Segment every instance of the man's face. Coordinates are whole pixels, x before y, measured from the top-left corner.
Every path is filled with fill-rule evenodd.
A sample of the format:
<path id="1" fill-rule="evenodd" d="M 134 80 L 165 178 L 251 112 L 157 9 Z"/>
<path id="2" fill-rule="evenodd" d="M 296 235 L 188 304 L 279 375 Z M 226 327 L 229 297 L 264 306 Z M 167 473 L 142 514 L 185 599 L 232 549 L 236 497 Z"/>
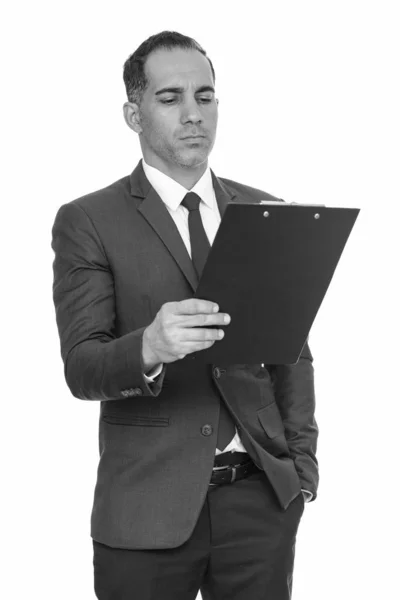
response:
<path id="1" fill-rule="evenodd" d="M 218 112 L 211 69 L 207 58 L 199 52 L 177 48 L 172 50 L 158 50 L 149 55 L 145 65 L 145 69 L 148 85 L 140 105 L 140 125 L 142 129 L 140 139 L 145 160 L 153 157 L 156 162 L 160 161 L 167 166 L 189 168 L 198 166 L 205 162 L 213 147 L 217 128 Z"/>

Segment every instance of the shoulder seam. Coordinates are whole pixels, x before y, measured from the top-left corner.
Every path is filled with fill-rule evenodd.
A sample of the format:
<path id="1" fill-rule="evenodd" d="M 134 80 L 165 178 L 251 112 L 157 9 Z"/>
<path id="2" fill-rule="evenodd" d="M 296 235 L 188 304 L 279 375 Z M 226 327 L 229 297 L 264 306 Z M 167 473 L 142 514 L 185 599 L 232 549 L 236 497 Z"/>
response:
<path id="1" fill-rule="evenodd" d="M 70 203 L 78 207 L 84 214 L 87 218 L 91 225 L 93 230 L 94 230 L 96 237 L 101 248 L 103 254 L 109 265 L 110 263 L 107 256 L 104 245 L 101 239 L 97 229 L 91 217 L 90 216 L 82 206 L 75 201 L 73 201 Z"/>

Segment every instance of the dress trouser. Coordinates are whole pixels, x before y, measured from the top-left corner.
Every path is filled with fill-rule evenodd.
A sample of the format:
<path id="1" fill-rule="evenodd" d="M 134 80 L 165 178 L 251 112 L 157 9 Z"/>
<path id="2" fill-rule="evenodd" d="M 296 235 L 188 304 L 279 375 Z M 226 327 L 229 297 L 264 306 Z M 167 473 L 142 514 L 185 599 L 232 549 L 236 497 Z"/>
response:
<path id="1" fill-rule="evenodd" d="M 132 550 L 112 548 L 94 541 L 94 583 L 96 595 L 99 600 L 195 600 L 200 589 L 203 600 L 290 600 L 291 594 L 296 533 L 304 508 L 304 501 L 301 492 L 292 502 L 286 511 L 281 508 L 263 471 L 259 471 L 242 480 L 229 484 L 209 488 L 202 510 L 192 535 L 187 542 L 176 548 L 156 550 Z"/>

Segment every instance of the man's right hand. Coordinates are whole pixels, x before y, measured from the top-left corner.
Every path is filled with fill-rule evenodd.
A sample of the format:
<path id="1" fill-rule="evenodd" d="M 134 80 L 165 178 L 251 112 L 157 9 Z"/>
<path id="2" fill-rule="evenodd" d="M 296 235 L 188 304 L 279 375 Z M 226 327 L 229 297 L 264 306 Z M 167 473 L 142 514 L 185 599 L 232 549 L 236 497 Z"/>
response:
<path id="1" fill-rule="evenodd" d="M 194 298 L 177 302 L 165 303 L 158 312 L 154 320 L 145 330 L 143 335 L 142 358 L 145 371 L 149 370 L 156 365 L 162 363 L 170 363 L 183 358 L 188 354 L 209 348 L 218 340 L 222 339 L 225 332 L 217 327 L 229 325 L 230 316 L 225 313 L 220 313 L 218 305 L 209 301 Z M 206 326 L 212 326 L 217 328 L 210 328 Z"/>

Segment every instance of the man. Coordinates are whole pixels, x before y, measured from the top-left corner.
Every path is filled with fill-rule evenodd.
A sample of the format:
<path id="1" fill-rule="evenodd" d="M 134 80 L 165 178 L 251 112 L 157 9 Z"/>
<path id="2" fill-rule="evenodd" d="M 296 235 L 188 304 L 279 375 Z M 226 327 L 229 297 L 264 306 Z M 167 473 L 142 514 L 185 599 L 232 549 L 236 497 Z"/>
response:
<path id="1" fill-rule="evenodd" d="M 54 272 L 54 298 L 67 384 L 76 398 L 101 401 L 99 431 L 100 457 L 91 524 L 94 552 L 95 593 L 100 600 L 116 599 L 159 600 L 190 600 L 200 591 L 207 600 L 285 600 L 291 597 L 295 537 L 306 499 L 316 498 L 318 479 L 312 357 L 306 343 L 297 365 L 232 364 L 200 365 L 192 356 L 222 339 L 231 319 L 212 302 L 192 298 L 206 257 L 228 201 L 253 202 L 273 198 L 266 193 L 214 175 L 207 162 L 214 143 L 218 116 L 214 69 L 204 50 L 192 39 L 174 32 L 163 32 L 148 39 L 126 61 L 123 74 L 129 100 L 124 105 L 125 122 L 139 137 L 143 157 L 132 174 L 103 189 L 61 206 L 53 226 Z"/>

